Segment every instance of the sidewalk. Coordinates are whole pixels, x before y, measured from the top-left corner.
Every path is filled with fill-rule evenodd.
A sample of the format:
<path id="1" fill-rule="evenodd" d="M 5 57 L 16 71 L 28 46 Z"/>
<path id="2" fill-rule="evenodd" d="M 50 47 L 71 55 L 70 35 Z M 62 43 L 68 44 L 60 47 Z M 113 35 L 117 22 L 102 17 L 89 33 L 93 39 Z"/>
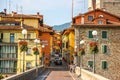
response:
<path id="1" fill-rule="evenodd" d="M 73 80 L 82 80 L 81 77 L 80 77 L 74 73 L 73 72 L 69 72 L 69 73 L 73 78 Z"/>

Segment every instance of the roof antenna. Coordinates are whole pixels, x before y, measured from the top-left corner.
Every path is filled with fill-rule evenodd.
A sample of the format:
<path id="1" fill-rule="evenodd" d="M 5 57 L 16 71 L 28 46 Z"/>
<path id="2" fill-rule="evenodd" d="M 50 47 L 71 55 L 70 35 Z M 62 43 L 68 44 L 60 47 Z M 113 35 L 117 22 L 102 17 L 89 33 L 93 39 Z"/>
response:
<path id="1" fill-rule="evenodd" d="M 73 23 L 73 19 L 74 7 L 74 0 L 72 0 L 72 19 L 71 26 Z"/>
<path id="2" fill-rule="evenodd" d="M 23 10 L 22 6 L 20 7 L 21 11 L 21 28 L 23 28 L 23 15 L 22 8 Z"/>
<path id="3" fill-rule="evenodd" d="M 11 11 L 11 0 L 9 0 L 9 15 Z"/>

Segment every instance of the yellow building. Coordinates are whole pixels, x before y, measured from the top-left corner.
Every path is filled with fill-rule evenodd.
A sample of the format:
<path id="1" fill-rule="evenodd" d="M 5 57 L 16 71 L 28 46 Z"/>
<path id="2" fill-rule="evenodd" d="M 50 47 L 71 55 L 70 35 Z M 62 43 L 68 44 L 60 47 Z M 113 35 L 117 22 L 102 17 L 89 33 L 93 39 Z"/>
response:
<path id="1" fill-rule="evenodd" d="M 74 32 L 74 28 L 70 27 L 70 28 L 65 29 L 62 34 L 62 53 L 63 57 L 67 60 L 68 63 L 73 62 L 73 57 L 74 59 L 73 55 L 74 51 L 74 43 L 75 45 L 74 41 L 75 41 L 74 35 L 75 37 Z"/>
<path id="2" fill-rule="evenodd" d="M 10 13 L 12 14 L 6 14 L 5 12 L 1 12 L 0 15 L 0 49 L 0 73 L 4 74 L 9 75 L 15 74 L 23 71 L 23 59 L 24 57 L 25 58 L 24 63 L 24 70 L 37 66 L 35 65 L 36 61 L 36 57 L 33 53 L 33 52 L 32 48 L 36 46 L 35 42 L 34 41 L 36 38 L 39 39 L 38 36 L 40 35 L 40 31 L 39 27 L 43 25 L 43 16 L 38 13 L 36 14 L 38 15 L 28 15 L 18 14 L 15 12 Z M 28 43 L 28 49 L 26 53 L 25 51 L 25 55 L 23 58 L 23 54 L 24 53 L 20 53 L 20 48 L 18 44 L 19 41 L 23 40 L 24 38 Z M 37 55 L 37 65 L 41 65 L 39 64 L 41 63 L 39 59 L 41 56 L 42 55 Z M 22 30 L 25 29 L 27 30 L 27 34 L 25 36 L 22 34 Z M 41 52 L 41 44 L 38 44 L 37 47 L 39 48 L 39 52 Z"/>

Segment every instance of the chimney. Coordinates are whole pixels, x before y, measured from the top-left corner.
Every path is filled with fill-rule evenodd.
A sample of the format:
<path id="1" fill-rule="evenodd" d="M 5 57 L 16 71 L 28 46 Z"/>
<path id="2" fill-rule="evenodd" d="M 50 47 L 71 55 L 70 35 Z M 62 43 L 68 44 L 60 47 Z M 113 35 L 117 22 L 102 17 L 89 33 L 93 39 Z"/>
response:
<path id="1" fill-rule="evenodd" d="M 7 14 L 7 9 L 4 9 L 4 13 Z"/>
<path id="2" fill-rule="evenodd" d="M 93 11 L 94 10 L 96 9 L 96 0 L 92 0 Z"/>
<path id="3" fill-rule="evenodd" d="M 14 16 L 14 12 L 12 10 L 11 16 L 13 17 Z"/>
<path id="4" fill-rule="evenodd" d="M 38 11 L 37 13 L 38 17 L 40 14 Z"/>
<path id="5" fill-rule="evenodd" d="M 81 15 L 81 24 L 84 24 L 84 15 Z"/>

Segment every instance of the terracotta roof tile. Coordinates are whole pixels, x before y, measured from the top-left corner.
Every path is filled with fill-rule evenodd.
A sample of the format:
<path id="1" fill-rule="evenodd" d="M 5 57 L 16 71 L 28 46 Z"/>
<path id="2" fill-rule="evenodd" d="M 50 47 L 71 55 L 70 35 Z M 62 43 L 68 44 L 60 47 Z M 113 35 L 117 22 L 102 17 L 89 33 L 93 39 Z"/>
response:
<path id="1" fill-rule="evenodd" d="M 22 28 L 23 27 L 19 26 L 0 26 L 0 30 L 21 30 Z M 37 30 L 37 29 L 31 26 L 24 26 L 23 29 L 24 28 L 28 30 Z"/>
<path id="2" fill-rule="evenodd" d="M 18 18 L 22 18 L 20 17 L 25 18 L 43 18 L 43 15 L 31 15 L 19 14 L 13 14 L 15 15 L 9 14 L 7 14 L 4 16 L 1 17 L 5 17 L 12 18 L 10 17 Z"/>

